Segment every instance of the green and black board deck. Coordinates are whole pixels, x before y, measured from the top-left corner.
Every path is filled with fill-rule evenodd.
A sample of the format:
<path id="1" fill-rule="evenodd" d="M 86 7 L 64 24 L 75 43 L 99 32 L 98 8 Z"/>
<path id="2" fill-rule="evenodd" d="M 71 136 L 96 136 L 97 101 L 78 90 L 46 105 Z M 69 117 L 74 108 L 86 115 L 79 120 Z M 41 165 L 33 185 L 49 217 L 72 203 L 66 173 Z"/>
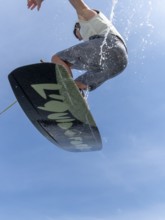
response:
<path id="1" fill-rule="evenodd" d="M 102 147 L 101 139 L 99 131 L 91 114 L 85 102 L 73 80 L 62 66 L 57 65 L 50 63 L 40 63 L 21 67 L 16 69 L 9 74 L 9 80 L 14 93 L 20 105 L 29 119 L 40 132 L 47 138 L 57 146 L 69 151 L 76 152 L 80 152 L 100 150 Z"/>

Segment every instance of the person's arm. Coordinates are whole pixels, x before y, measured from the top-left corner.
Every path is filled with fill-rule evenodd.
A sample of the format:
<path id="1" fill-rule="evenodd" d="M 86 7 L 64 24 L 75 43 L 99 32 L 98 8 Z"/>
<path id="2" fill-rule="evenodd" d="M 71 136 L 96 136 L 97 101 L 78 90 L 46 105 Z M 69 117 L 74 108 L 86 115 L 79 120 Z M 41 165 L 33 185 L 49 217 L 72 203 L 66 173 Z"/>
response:
<path id="1" fill-rule="evenodd" d="M 44 0 L 27 0 L 27 4 L 28 8 L 32 10 L 33 10 L 36 6 L 38 10 L 39 10 L 43 1 Z"/>
<path id="2" fill-rule="evenodd" d="M 82 0 L 69 0 L 69 1 L 71 4 L 75 9 L 77 13 L 79 19 L 84 20 L 89 20 L 97 14 L 94 10 L 90 9 L 88 5 Z M 37 7 L 38 11 L 39 10 L 43 1 L 44 0 L 27 0 L 27 4 L 28 8 L 32 10 Z"/>
<path id="3" fill-rule="evenodd" d="M 94 10 L 90 9 L 88 5 L 86 4 L 85 3 L 83 0 L 69 0 L 72 5 L 75 9 L 77 13 L 79 19 L 84 20 L 89 20 L 97 14 Z"/>

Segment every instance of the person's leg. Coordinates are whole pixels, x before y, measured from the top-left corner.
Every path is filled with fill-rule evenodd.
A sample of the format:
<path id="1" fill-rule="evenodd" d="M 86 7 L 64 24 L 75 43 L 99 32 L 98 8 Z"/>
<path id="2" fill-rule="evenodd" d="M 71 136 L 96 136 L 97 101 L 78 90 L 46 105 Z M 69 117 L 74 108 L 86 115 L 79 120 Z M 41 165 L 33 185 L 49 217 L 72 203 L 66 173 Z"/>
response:
<path id="1" fill-rule="evenodd" d="M 64 62 L 59 56 L 55 55 L 54 55 L 51 60 L 51 62 L 59 65 L 63 66 L 70 76 L 72 76 L 71 67 L 70 69 L 71 64 L 70 66 L 69 63 Z"/>
<path id="2" fill-rule="evenodd" d="M 51 62 L 56 64 L 61 65 L 65 68 L 69 75 L 72 76 L 71 66 L 72 66 L 71 64 L 62 60 L 59 56 L 55 55 L 54 55 L 51 60 Z M 82 82 L 76 81 L 75 82 L 78 88 L 83 90 L 87 90 L 87 85 L 83 84 Z"/>
<path id="3" fill-rule="evenodd" d="M 71 69 L 72 66 L 73 65 L 68 62 L 62 60 L 58 55 L 54 55 L 51 60 L 51 62 L 56 64 L 61 65 L 65 68 L 69 75 L 73 77 Z M 78 88 L 83 90 L 87 90 L 88 87 L 86 87 L 88 86 L 79 81 L 75 81 L 76 84 Z"/>
<path id="4" fill-rule="evenodd" d="M 84 42 L 62 51 L 55 54 L 52 58 L 52 62 L 63 65 L 71 76 L 71 68 L 81 70 L 85 70 L 87 72 L 78 77 L 75 81 L 77 85 L 80 89 L 87 89 L 90 87 L 91 91 L 96 88 L 104 82 L 120 73 L 123 69 L 125 65 L 126 61 L 126 52 L 124 47 L 122 43 L 114 36 L 109 35 L 106 39 L 102 38 L 98 38 Z"/>
<path id="5" fill-rule="evenodd" d="M 101 65 L 97 65 L 97 69 L 92 69 L 92 68 L 88 70 L 83 74 L 76 78 L 75 81 L 77 81 L 87 85 L 90 89 L 90 91 L 94 90 L 106 81 L 118 75 L 119 74 L 126 68 L 128 60 L 126 48 L 125 47 L 121 41 L 114 37 L 114 38 L 107 39 L 106 44 L 103 49 L 102 52 L 101 57 L 100 54 L 96 57 L 95 61 Z"/>
<path id="6" fill-rule="evenodd" d="M 102 39 L 98 39 L 98 41 L 96 42 L 92 40 L 81 43 L 69 48 L 59 52 L 55 54 L 52 58 L 52 62 L 61 65 L 63 65 L 70 75 L 72 75 L 71 70 L 71 69 L 84 70 L 88 70 L 92 69 L 94 73 L 95 72 L 97 71 L 99 67 L 100 57 L 99 55 L 100 51 L 100 46 L 103 40 L 103 37 Z M 75 80 L 75 82 L 79 89 L 86 90 L 89 88 L 88 85 L 88 84 L 78 80 Z"/>

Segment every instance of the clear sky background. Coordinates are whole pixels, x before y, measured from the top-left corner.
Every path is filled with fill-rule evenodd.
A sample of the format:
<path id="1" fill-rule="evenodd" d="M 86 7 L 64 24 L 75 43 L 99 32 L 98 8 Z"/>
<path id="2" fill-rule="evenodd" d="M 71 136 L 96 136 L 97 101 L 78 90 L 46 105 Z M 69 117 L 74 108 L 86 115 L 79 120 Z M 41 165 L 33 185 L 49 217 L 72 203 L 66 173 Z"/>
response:
<path id="1" fill-rule="evenodd" d="M 127 42 L 129 53 L 129 64 L 126 70 L 120 75 L 112 80 L 107 82 L 89 95 L 88 101 L 93 115 L 99 128 L 103 141 L 103 151 L 87 153 L 70 153 L 62 150 L 55 146 L 42 136 L 30 122 L 18 104 L 7 112 L 0 116 L 0 219 L 5 220 L 106 220 L 156 220 L 165 220 L 165 85 L 165 32 L 164 28 L 165 14 L 165 3 L 161 0 L 144 1 L 140 0 L 118 0 L 113 19 L 114 23 Z M 68 0 L 45 0 L 40 12 L 27 10 L 25 1 L 20 0 L 14 1 L 0 1 L 0 111 L 15 100 L 14 96 L 8 81 L 8 74 L 17 67 L 38 62 L 41 58 L 49 62 L 54 53 L 78 43 L 72 35 L 73 24 L 76 20 L 76 15 Z M 102 11 L 110 18 L 113 0 L 85 0 L 92 7 Z"/>

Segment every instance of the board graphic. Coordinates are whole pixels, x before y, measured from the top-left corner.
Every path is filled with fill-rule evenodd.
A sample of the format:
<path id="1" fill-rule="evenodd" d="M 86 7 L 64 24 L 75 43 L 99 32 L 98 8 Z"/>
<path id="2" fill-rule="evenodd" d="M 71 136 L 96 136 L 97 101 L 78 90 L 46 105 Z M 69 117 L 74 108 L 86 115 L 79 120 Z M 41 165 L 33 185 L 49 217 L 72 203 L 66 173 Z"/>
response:
<path id="1" fill-rule="evenodd" d="M 65 150 L 75 152 L 82 152 L 99 150 L 102 148 L 102 144 L 100 134 L 95 122 L 91 114 L 85 101 L 79 91 L 72 78 L 68 74 L 66 70 L 61 66 L 50 63 L 40 63 L 21 67 L 16 69 L 9 74 L 9 80 L 14 93 L 20 105 L 29 119 L 40 132 L 48 139 L 57 146 L 62 148 Z"/>

